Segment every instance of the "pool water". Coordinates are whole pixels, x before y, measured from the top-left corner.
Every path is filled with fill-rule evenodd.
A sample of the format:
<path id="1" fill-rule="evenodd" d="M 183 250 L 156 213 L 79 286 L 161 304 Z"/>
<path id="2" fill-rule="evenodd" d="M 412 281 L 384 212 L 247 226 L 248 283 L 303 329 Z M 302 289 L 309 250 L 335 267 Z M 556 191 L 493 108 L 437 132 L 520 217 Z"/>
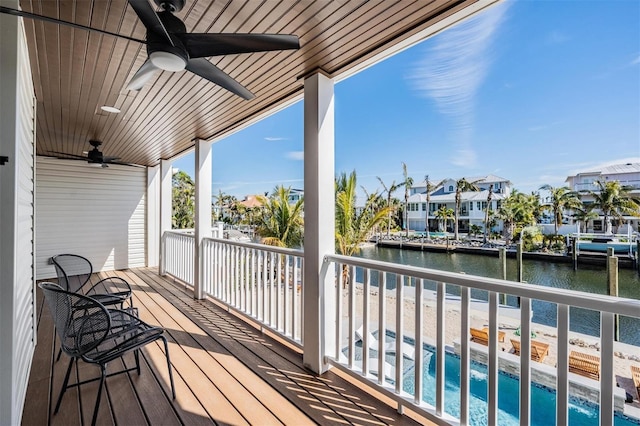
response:
<path id="1" fill-rule="evenodd" d="M 471 425 L 488 425 L 487 382 L 487 367 L 483 364 L 471 361 L 469 415 Z M 502 426 L 519 425 L 519 379 L 501 371 L 498 378 L 498 424 Z M 556 395 L 554 390 L 532 383 L 531 394 L 531 426 L 555 426 Z M 445 355 L 445 412 L 456 418 L 460 418 L 460 357 L 448 351 Z M 569 424 L 583 426 L 599 426 L 599 410 L 598 405 L 570 396 L 569 407 Z M 423 357 L 424 372 L 423 377 L 423 400 L 435 407 L 435 397 L 436 381 L 435 377 L 436 357 L 434 348 L 424 344 Z M 414 361 L 404 358 L 403 363 L 403 390 L 414 395 L 415 381 Z M 630 419 L 616 412 L 614 426 L 640 426 L 640 420 Z M 361 343 L 357 342 L 354 357 L 356 361 L 362 361 L 362 350 Z M 388 354 L 384 357 L 389 364 L 395 365 L 395 355 Z M 369 358 L 377 358 L 377 351 L 369 350 Z M 348 346 L 343 349 L 344 356 L 348 356 Z M 387 337 L 393 339 L 395 335 L 389 332 Z M 413 339 L 406 339 L 409 343 L 413 344 Z M 385 378 L 388 382 L 393 383 L 390 378 Z"/>
<path id="2" fill-rule="evenodd" d="M 487 399 L 487 366 L 472 361 L 471 367 L 469 415 L 471 425 L 486 425 L 488 416 Z M 500 372 L 498 382 L 498 425 L 519 425 L 519 382 L 517 378 Z M 556 396 L 555 391 L 544 388 L 532 382 L 531 397 L 531 425 L 547 426 L 555 424 Z M 460 418 L 460 358 L 454 354 L 447 352 L 445 362 L 445 411 L 456 418 Z M 599 424 L 599 411 L 598 406 L 572 397 L 569 402 L 569 424 L 574 425 L 587 426 Z M 424 363 L 423 388 L 423 401 L 435 406 L 435 391 L 436 387 L 435 372 L 436 355 L 426 348 L 423 354 Z M 403 383 L 403 389 L 413 395 L 415 384 L 415 372 L 412 361 L 404 359 L 405 371 Z M 640 425 L 640 423 L 616 414 L 614 421 L 615 426 L 623 426 Z"/>

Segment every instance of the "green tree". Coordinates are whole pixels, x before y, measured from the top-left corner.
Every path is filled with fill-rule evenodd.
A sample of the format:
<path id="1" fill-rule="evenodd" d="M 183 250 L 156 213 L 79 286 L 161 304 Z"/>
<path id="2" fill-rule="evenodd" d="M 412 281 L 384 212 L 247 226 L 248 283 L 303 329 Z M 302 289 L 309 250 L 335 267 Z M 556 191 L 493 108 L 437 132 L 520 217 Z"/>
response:
<path id="1" fill-rule="evenodd" d="M 479 225 L 473 224 L 470 227 L 470 233 L 472 236 L 476 236 L 478 234 L 482 231 L 482 227 L 481 229 Z"/>
<path id="2" fill-rule="evenodd" d="M 256 232 L 261 238 L 263 244 L 281 247 L 301 247 L 303 238 L 303 223 L 302 212 L 304 203 L 302 198 L 294 204 L 289 203 L 290 188 L 285 188 L 282 186 L 277 186 L 269 198 L 260 196 L 263 206 L 258 215 Z"/>
<path id="3" fill-rule="evenodd" d="M 582 232 L 587 232 L 587 224 L 589 220 L 597 219 L 600 215 L 592 209 L 587 207 L 579 208 L 574 210 L 573 215 L 574 220 L 578 222 L 579 226 L 581 224 L 585 225 L 583 229 L 581 225 Z"/>
<path id="4" fill-rule="evenodd" d="M 380 177 L 377 178 L 383 187 L 383 193 L 386 193 L 386 206 L 388 210 L 387 215 L 387 239 L 391 238 L 390 237 L 390 233 L 392 221 L 392 212 L 396 210 L 396 206 L 392 203 L 392 196 L 395 191 L 402 187 L 403 183 L 396 184 L 394 180 L 389 187 L 384 183 Z"/>
<path id="5" fill-rule="evenodd" d="M 455 216 L 453 209 L 449 208 L 445 206 L 441 206 L 435 213 L 436 218 L 437 218 L 442 225 L 443 222 L 444 226 L 444 231 L 447 232 L 447 226 L 448 220 L 453 219 Z"/>
<path id="6" fill-rule="evenodd" d="M 545 205 L 553 211 L 555 235 L 558 235 L 558 228 L 562 225 L 563 213 L 565 209 L 574 209 L 582 207 L 582 203 L 577 192 L 571 191 L 569 187 L 554 187 L 547 184 L 539 188 L 543 190 L 550 192 L 550 201 Z"/>
<path id="7" fill-rule="evenodd" d="M 189 175 L 183 171 L 179 171 L 172 176 L 172 228 L 177 229 L 189 229 L 194 228 L 195 198 L 195 186 L 193 181 Z"/>
<path id="8" fill-rule="evenodd" d="M 360 248 L 360 244 L 368 240 L 376 226 L 380 224 L 386 218 L 388 211 L 388 207 L 377 205 L 376 197 L 369 196 L 363 209 L 356 209 L 356 195 L 357 181 L 356 172 L 354 171 L 347 176 L 344 172 L 337 177 L 335 185 L 336 195 L 335 229 L 336 235 L 336 251 L 341 254 L 350 256 L 358 252 Z"/>
<path id="9" fill-rule="evenodd" d="M 414 182 L 412 178 L 408 176 L 407 168 L 406 164 L 402 161 L 403 173 L 403 182 L 400 184 L 405 187 L 404 206 L 404 218 L 403 223 L 406 231 L 405 235 L 408 239 L 409 232 L 408 215 L 408 205 L 409 193 L 410 189 Z"/>
<path id="10" fill-rule="evenodd" d="M 513 189 L 511 194 L 503 200 L 496 216 L 503 221 L 503 234 L 507 243 L 511 242 L 516 226 L 523 227 L 536 224 L 540 209 L 539 197 L 534 193 L 528 195 Z"/>
<path id="11" fill-rule="evenodd" d="M 426 200 L 426 204 L 425 209 L 426 207 L 425 218 L 425 228 L 426 238 L 428 242 L 430 240 L 429 227 L 429 222 L 428 224 L 430 208 L 431 193 L 437 189 L 442 185 L 443 181 L 441 181 L 435 184 L 431 183 L 428 175 L 425 176 Z"/>
<path id="12" fill-rule="evenodd" d="M 455 208 L 454 212 L 455 216 L 454 221 L 454 239 L 457 240 L 459 239 L 459 215 L 461 207 L 461 196 L 462 192 L 475 191 L 479 191 L 477 184 L 480 180 L 478 180 L 471 182 L 467 181 L 464 177 L 456 181 L 455 202 Z"/>
<path id="13" fill-rule="evenodd" d="M 489 186 L 486 204 L 485 211 L 484 222 L 483 241 L 486 245 L 490 230 L 489 222 L 491 214 L 491 206 L 493 191 L 493 184 L 490 184 Z"/>
<path id="14" fill-rule="evenodd" d="M 598 188 L 596 191 L 587 191 L 587 193 L 593 197 L 594 201 L 590 207 L 594 209 L 599 209 L 602 214 L 606 228 L 604 233 L 608 234 L 612 234 L 611 221 L 611 216 L 622 221 L 624 213 L 635 216 L 640 216 L 640 197 L 631 193 L 633 187 L 621 185 L 619 181 L 610 181 L 604 182 L 600 181 L 596 181 Z"/>

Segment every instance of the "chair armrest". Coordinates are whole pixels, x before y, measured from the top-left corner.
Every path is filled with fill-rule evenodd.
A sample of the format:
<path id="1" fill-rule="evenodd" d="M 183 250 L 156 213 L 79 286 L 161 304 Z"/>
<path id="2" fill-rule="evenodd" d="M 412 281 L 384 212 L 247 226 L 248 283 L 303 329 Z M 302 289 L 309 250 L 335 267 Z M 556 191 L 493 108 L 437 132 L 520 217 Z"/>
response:
<path id="1" fill-rule="evenodd" d="M 102 294 L 105 292 L 100 291 L 100 287 L 108 291 L 106 293 L 131 293 L 131 287 L 127 281 L 119 277 L 108 277 L 99 281 L 89 288 L 89 289 L 84 293 L 88 295 L 93 294 Z"/>

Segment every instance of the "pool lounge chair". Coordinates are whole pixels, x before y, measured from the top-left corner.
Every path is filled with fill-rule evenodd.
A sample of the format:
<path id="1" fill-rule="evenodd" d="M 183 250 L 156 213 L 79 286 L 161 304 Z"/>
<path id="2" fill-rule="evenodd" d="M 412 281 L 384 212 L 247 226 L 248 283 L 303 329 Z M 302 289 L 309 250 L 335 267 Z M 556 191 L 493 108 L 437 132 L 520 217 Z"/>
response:
<path id="1" fill-rule="evenodd" d="M 632 375 L 633 382 L 637 392 L 638 398 L 640 401 L 640 366 L 632 365 L 630 367 Z"/>
<path id="2" fill-rule="evenodd" d="M 470 328 L 471 340 L 472 341 L 483 345 L 488 346 L 489 336 L 489 331 L 488 326 L 482 329 Z M 498 342 L 504 342 L 506 334 L 504 331 L 498 331 Z"/>
<path id="3" fill-rule="evenodd" d="M 547 356 L 549 348 L 549 344 L 533 340 L 531 340 L 531 360 L 538 362 L 543 362 L 544 358 Z M 521 342 L 514 339 L 510 339 L 512 346 L 514 350 L 514 354 L 519 356 L 521 351 Z"/>
<path id="4" fill-rule="evenodd" d="M 600 377 L 600 358 L 597 356 L 575 351 L 571 351 L 569 355 L 569 372 L 584 376 L 598 381 Z"/>
<path id="5" fill-rule="evenodd" d="M 410 359 L 414 359 L 415 353 L 414 346 L 402 341 L 402 350 L 403 356 Z M 370 332 L 368 334 L 368 347 L 373 350 L 378 351 L 379 347 L 379 342 L 377 338 Z M 385 353 L 396 353 L 396 344 L 395 340 L 394 340 L 384 342 L 384 349 Z M 356 338 L 364 343 L 364 335 L 363 326 L 360 326 L 355 332 L 356 334 Z"/>

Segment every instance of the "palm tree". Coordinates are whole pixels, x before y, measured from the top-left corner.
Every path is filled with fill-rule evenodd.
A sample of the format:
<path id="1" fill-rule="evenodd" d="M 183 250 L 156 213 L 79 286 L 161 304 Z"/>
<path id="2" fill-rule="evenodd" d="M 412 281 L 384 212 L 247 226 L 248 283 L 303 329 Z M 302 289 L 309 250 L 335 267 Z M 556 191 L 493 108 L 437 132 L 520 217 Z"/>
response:
<path id="1" fill-rule="evenodd" d="M 455 217 L 453 209 L 449 208 L 445 206 L 441 206 L 435 213 L 436 218 L 442 223 L 444 223 L 444 231 L 447 232 L 447 224 L 448 220 L 452 219 Z"/>
<path id="2" fill-rule="evenodd" d="M 426 239 L 428 240 L 430 239 L 428 222 L 429 216 L 430 207 L 431 193 L 442 185 L 443 181 L 441 181 L 436 184 L 432 184 L 429 179 L 428 175 L 425 176 L 426 200 L 425 224 Z"/>
<path id="3" fill-rule="evenodd" d="M 261 196 L 263 203 L 263 208 L 260 210 L 256 232 L 262 239 L 263 244 L 282 247 L 301 247 L 303 236 L 303 224 L 302 211 L 304 202 L 302 197 L 294 204 L 289 203 L 290 188 L 286 188 L 278 185 L 268 199 Z"/>
<path id="4" fill-rule="evenodd" d="M 356 195 L 357 181 L 356 172 L 354 171 L 348 176 L 344 172 L 337 177 L 335 185 L 336 199 L 335 225 L 336 251 L 341 254 L 351 256 L 360 251 L 360 244 L 366 241 L 372 232 L 387 216 L 389 207 L 379 205 L 377 193 L 369 195 L 363 209 L 358 213 L 356 206 Z M 346 286 L 349 278 L 348 274 L 349 268 L 344 264 L 343 269 L 343 282 Z"/>
<path id="5" fill-rule="evenodd" d="M 599 216 L 597 212 L 590 208 L 575 208 L 573 215 L 574 220 L 580 223 L 584 224 L 584 231 L 581 232 L 587 232 L 587 224 L 589 220 L 597 219 Z"/>
<path id="6" fill-rule="evenodd" d="M 540 208 L 539 199 L 536 193 L 528 195 L 514 189 L 510 196 L 503 200 L 497 213 L 497 217 L 502 220 L 504 225 L 503 230 L 503 234 L 508 245 L 513 235 L 516 226 L 525 227 L 536 223 Z"/>
<path id="7" fill-rule="evenodd" d="M 483 242 L 485 244 L 487 243 L 489 232 L 489 219 L 490 215 L 492 198 L 493 190 L 493 183 L 489 185 L 489 186 L 486 204 L 484 221 Z"/>
<path id="8" fill-rule="evenodd" d="M 388 209 L 387 216 L 388 214 L 387 221 L 387 239 L 391 238 L 390 237 L 390 232 L 392 219 L 391 217 L 393 209 L 392 206 L 392 194 L 404 184 L 396 184 L 394 180 L 389 187 L 384 183 L 380 177 L 377 177 L 384 189 L 383 193 L 386 193 L 386 206 Z"/>
<path id="9" fill-rule="evenodd" d="M 562 225 L 563 213 L 565 209 L 574 209 L 582 206 L 578 193 L 574 191 L 571 191 L 569 187 L 555 187 L 547 184 L 540 187 L 541 190 L 549 191 L 550 195 L 550 202 L 545 205 L 549 206 L 553 210 L 555 234 L 558 235 L 558 228 Z"/>
<path id="10" fill-rule="evenodd" d="M 414 182 L 412 178 L 408 176 L 406 163 L 402 162 L 403 172 L 403 177 L 404 179 L 401 185 L 405 187 L 404 210 L 404 224 L 406 232 L 407 239 L 409 234 L 408 213 L 408 207 L 409 191 Z"/>
<path id="11" fill-rule="evenodd" d="M 478 180 L 471 182 L 467 181 L 465 178 L 461 178 L 456 182 L 455 203 L 455 208 L 454 212 L 455 216 L 454 223 L 454 239 L 457 240 L 459 239 L 458 231 L 459 227 L 459 216 L 461 200 L 461 196 L 462 192 L 473 191 L 479 191 L 477 184 L 480 180 Z"/>
<path id="12" fill-rule="evenodd" d="M 590 190 L 586 193 L 593 197 L 595 201 L 590 205 L 594 209 L 599 209 L 602 213 L 606 229 L 605 234 L 612 234 L 610 216 L 622 221 L 624 213 L 636 216 L 640 216 L 640 197 L 631 193 L 632 187 L 621 185 L 619 181 L 609 181 L 605 182 L 599 181 L 595 181 L 599 189 L 595 191 Z"/>

